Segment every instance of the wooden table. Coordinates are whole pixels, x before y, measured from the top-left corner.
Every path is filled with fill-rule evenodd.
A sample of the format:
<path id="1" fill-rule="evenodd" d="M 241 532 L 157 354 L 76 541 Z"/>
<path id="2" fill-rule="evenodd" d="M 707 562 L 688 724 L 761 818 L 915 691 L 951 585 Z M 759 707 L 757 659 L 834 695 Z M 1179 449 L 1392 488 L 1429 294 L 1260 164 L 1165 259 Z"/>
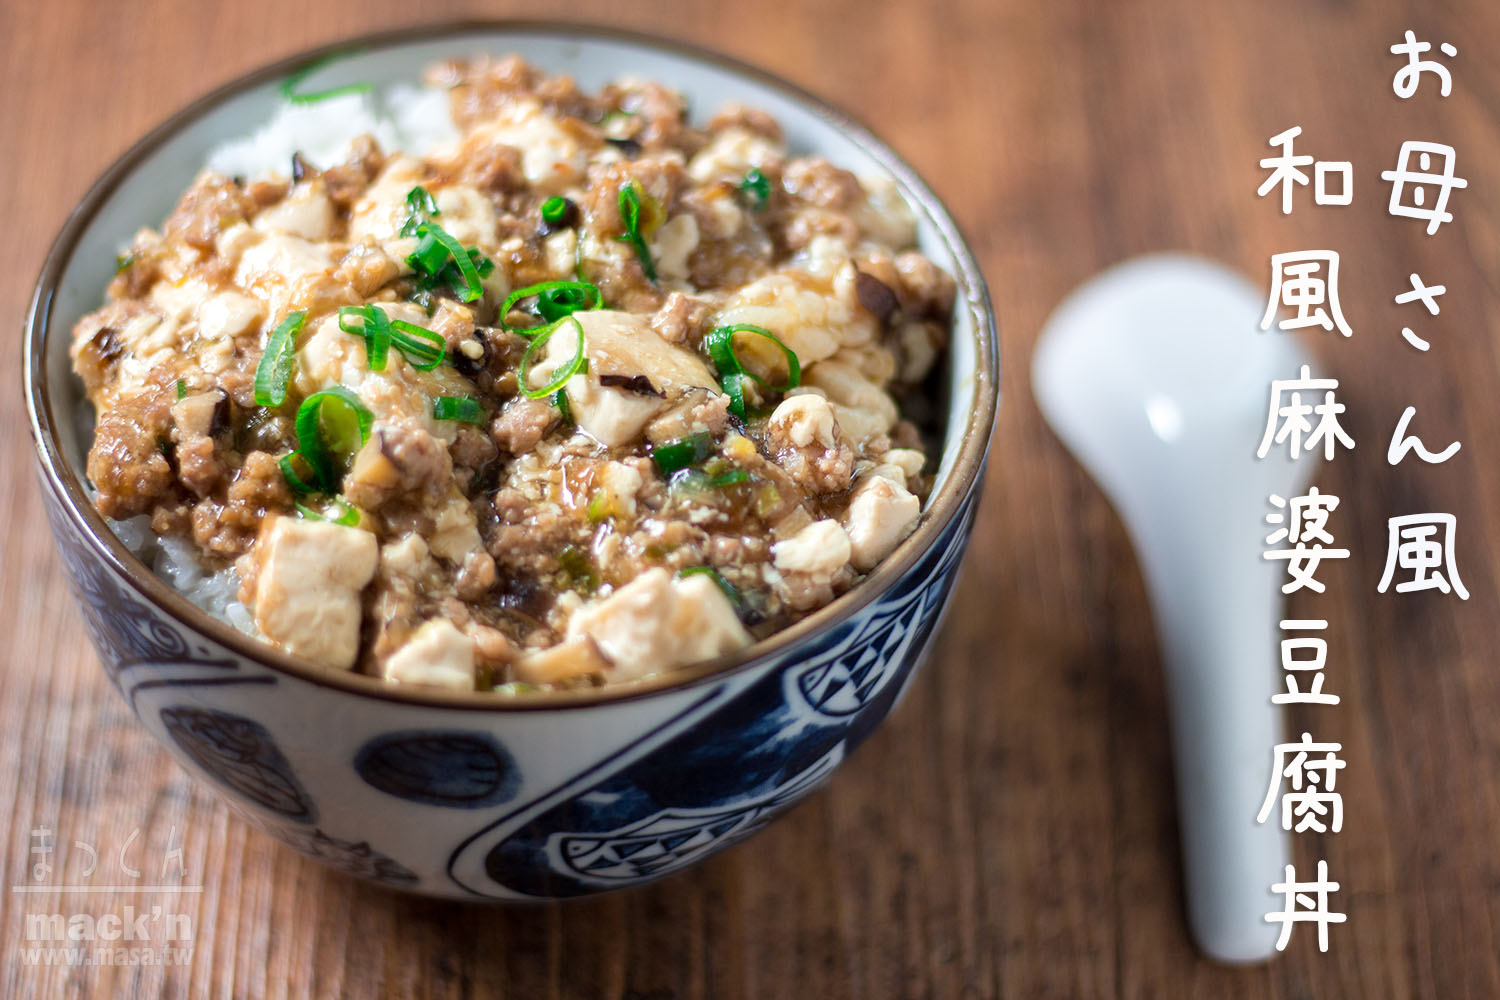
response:
<path id="1" fill-rule="evenodd" d="M 134 829 L 153 850 L 173 839 L 207 890 L 184 905 L 195 918 L 191 964 L 171 969 L 41 969 L 23 965 L 23 899 L 5 891 L 0 909 L 0 994 L 14 996 L 806 998 L 810 997 L 1500 997 L 1500 680 L 1495 657 L 1500 488 L 1493 436 L 1500 431 L 1500 167 L 1500 5 L 1478 0 L 1443 5 L 1159 2 L 1029 3 L 1019 0 L 715 4 L 653 0 L 630 20 L 759 63 L 875 122 L 948 201 L 983 259 L 1004 334 L 1005 389 L 990 478 L 967 572 L 933 661 L 903 707 L 827 790 L 745 846 L 651 889 L 565 906 L 499 910 L 419 901 L 358 884 L 290 853 L 236 819 L 149 740 L 108 688 L 82 632 L 40 511 L 17 374 L 8 373 L 0 427 L 0 632 L 7 636 L 0 680 L 0 862 L 5 888 L 27 880 L 34 827 L 117 851 Z M 1349 918 L 1323 956 L 1305 929 L 1275 963 L 1230 971 L 1198 958 L 1186 937 L 1158 654 L 1134 558 L 1117 518 L 1040 421 L 1027 382 L 1030 345 L 1049 311 L 1072 286 L 1112 261 L 1144 251 L 1182 247 L 1226 260 L 1265 283 L 1270 253 L 1312 247 L 1344 253 L 1343 302 L 1356 336 L 1315 338 L 1314 347 L 1340 378 L 1356 448 L 1319 480 L 1344 500 L 1333 524 L 1354 557 L 1321 572 L 1330 592 L 1293 608 L 1331 620 L 1330 685 L 1344 702 L 1313 717 L 1319 737 L 1344 742 L 1346 827 L 1338 836 L 1299 836 L 1300 861 L 1329 860 Z M 269 59 L 367 28 L 452 16 L 553 15 L 560 9 L 381 0 L 234 4 L 49 2 L 0 5 L 1 304 L 15 369 L 22 312 L 47 244 L 90 180 L 144 130 L 199 93 Z M 1376 596 L 1389 515 L 1427 510 L 1456 513 L 1468 603 L 1434 594 Z M 1452 196 L 1457 221 L 1429 239 L 1418 221 L 1389 218 L 1381 181 L 1404 138 L 1452 142 L 1469 188 Z M 1355 205 L 1314 209 L 1305 191 L 1291 217 L 1255 195 L 1268 136 L 1302 125 L 1301 150 L 1356 166 Z M 1458 45 L 1453 96 L 1438 100 L 1431 77 L 1410 102 L 1392 96 L 1393 45 L 1405 29 Z M 1447 465 L 1387 467 L 1382 450 L 1406 404 L 1429 445 L 1465 444 Z M 1438 319 L 1392 302 L 1413 270 L 1448 287 Z M 562 13 L 603 20 L 617 5 L 585 0 Z M 1433 350 L 1419 355 L 1399 339 L 1402 324 L 1418 326 Z"/>

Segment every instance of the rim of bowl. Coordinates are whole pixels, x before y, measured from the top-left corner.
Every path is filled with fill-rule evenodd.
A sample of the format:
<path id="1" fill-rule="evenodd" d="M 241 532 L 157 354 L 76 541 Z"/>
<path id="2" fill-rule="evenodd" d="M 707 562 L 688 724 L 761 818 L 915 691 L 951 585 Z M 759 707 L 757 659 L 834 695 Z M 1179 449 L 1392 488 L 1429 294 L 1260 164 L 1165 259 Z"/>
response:
<path id="1" fill-rule="evenodd" d="M 185 627 L 258 664 L 306 682 L 360 696 L 410 705 L 495 712 L 567 710 L 679 691 L 756 668 L 793 647 L 844 622 L 878 598 L 917 561 L 958 514 L 984 466 L 997 409 L 999 381 L 998 336 L 988 292 L 973 254 L 941 201 L 911 167 L 867 127 L 842 110 L 764 70 L 694 44 L 613 27 L 568 21 L 461 19 L 365 34 L 293 54 L 246 73 L 186 105 L 136 142 L 104 171 L 69 215 L 46 258 L 29 307 L 23 347 L 23 368 L 31 429 L 43 476 L 96 555 L 124 577 L 148 604 Z M 961 307 L 970 312 L 977 344 L 972 393 L 954 467 L 945 485 L 929 499 L 921 524 L 864 581 L 809 616 L 736 653 L 626 683 L 508 697 L 485 692 L 451 692 L 394 685 L 369 675 L 327 669 L 293 656 L 210 615 L 173 590 L 122 544 L 87 498 L 78 477 L 59 449 L 46 373 L 45 333 L 50 323 L 55 289 L 82 233 L 104 202 L 149 153 L 214 107 L 246 90 L 287 76 L 314 61 L 354 50 L 393 48 L 407 42 L 454 38 L 482 32 L 573 37 L 627 43 L 726 70 L 777 91 L 815 113 L 822 122 L 851 141 L 900 182 L 952 253 Z"/>

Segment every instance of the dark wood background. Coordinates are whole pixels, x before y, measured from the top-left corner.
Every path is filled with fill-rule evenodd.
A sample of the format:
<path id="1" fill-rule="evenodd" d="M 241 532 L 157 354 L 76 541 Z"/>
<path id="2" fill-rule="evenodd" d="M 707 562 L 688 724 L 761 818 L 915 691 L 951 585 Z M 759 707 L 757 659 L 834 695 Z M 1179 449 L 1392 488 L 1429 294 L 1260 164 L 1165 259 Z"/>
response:
<path id="1" fill-rule="evenodd" d="M 32 827 L 110 847 L 141 827 L 144 845 L 177 839 L 206 893 L 182 904 L 196 915 L 196 953 L 184 969 L 39 970 L 21 964 L 23 898 L 0 896 L 0 994 L 18 996 L 767 998 L 1174 997 L 1500 997 L 1500 678 L 1495 657 L 1500 490 L 1495 454 L 1500 283 L 1500 6 L 1486 0 L 1435 3 L 961 0 L 712 4 L 657 0 L 632 7 L 588 0 L 563 7 L 381 0 L 236 4 L 6 0 L 0 7 L 0 296 L 7 392 L 0 393 L 0 818 L 2 889 L 26 879 Z M 990 282 L 1003 333 L 1004 389 L 990 476 L 969 564 L 936 656 L 902 708 L 827 790 L 745 846 L 653 888 L 566 906 L 498 910 L 419 901 L 357 884 L 287 852 L 231 815 L 148 740 L 106 685 L 70 602 L 39 506 L 16 369 L 23 309 L 47 245 L 84 188 L 127 144 L 192 97 L 272 58 L 368 29 L 461 15 L 612 19 L 711 46 L 782 74 L 866 118 L 934 184 L 971 237 Z M 1348 918 L 1325 956 L 1300 932 L 1286 955 L 1263 967 L 1230 971 L 1200 960 L 1186 938 L 1157 647 L 1135 561 L 1116 517 L 1040 421 L 1027 383 L 1031 344 L 1049 311 L 1071 287 L 1111 262 L 1149 249 L 1192 249 L 1230 262 L 1264 283 L 1271 252 L 1313 247 L 1344 253 L 1343 300 L 1356 335 L 1313 343 L 1344 388 L 1357 447 L 1319 481 L 1344 499 L 1333 525 L 1354 558 L 1323 573 L 1330 593 L 1295 609 L 1332 620 L 1329 684 L 1345 701 L 1315 716 L 1317 736 L 1345 742 L 1346 829 L 1335 837 L 1298 839 L 1302 862 L 1329 859 Z M 1388 515 L 1426 510 L 1458 514 L 1461 571 L 1474 599 L 1376 596 Z M 1471 187 L 1452 196 L 1457 221 L 1429 239 L 1419 222 L 1389 218 L 1380 175 L 1406 138 L 1450 141 Z M 1301 151 L 1356 164 L 1355 205 L 1315 209 L 1305 197 L 1290 218 L 1254 195 L 1268 136 L 1302 124 Z M 1459 45 L 1453 96 L 1395 100 L 1389 47 L 1406 30 Z M 1410 403 L 1430 445 L 1461 439 L 1464 451 L 1446 465 L 1386 467 L 1382 456 L 1397 416 Z M 1448 287 L 1439 318 L 1391 302 L 1411 270 Z M 1421 356 L 1399 340 L 1404 322 L 1434 344 Z"/>

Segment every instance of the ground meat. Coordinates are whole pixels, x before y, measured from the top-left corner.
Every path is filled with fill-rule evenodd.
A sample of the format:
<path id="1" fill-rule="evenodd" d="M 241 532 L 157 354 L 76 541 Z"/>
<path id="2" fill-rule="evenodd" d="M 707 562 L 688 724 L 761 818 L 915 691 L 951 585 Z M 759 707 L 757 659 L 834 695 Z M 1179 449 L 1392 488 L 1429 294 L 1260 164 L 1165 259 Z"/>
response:
<path id="1" fill-rule="evenodd" d="M 738 104 L 728 104 L 712 116 L 707 125 L 707 131 L 712 134 L 735 128 L 742 128 L 778 143 L 782 141 L 783 135 L 781 127 L 774 117 L 762 110 L 751 108 Z"/>
<path id="2" fill-rule="evenodd" d="M 572 80 L 566 77 L 547 78 L 519 56 L 507 56 L 500 58 L 482 58 L 474 61 L 452 60 L 439 64 L 425 75 L 429 83 L 449 88 L 451 116 L 460 127 L 467 128 L 492 118 L 505 106 L 521 99 L 537 99 L 548 109 L 566 115 L 593 121 L 601 118 L 605 106 L 603 101 L 592 99 L 580 92 Z"/>
<path id="3" fill-rule="evenodd" d="M 348 210 L 365 191 L 384 165 L 385 157 L 373 137 L 366 135 L 355 139 L 350 157 L 344 163 L 330 167 L 321 173 L 327 193 L 334 205 L 341 209 Z"/>
<path id="4" fill-rule="evenodd" d="M 493 587 L 497 579 L 497 572 L 494 560 L 487 552 L 476 550 L 468 553 L 455 577 L 455 586 L 458 596 L 466 601 L 476 600 Z"/>
<path id="5" fill-rule="evenodd" d="M 786 192 L 803 201 L 821 208 L 836 210 L 847 209 L 863 197 L 863 191 L 858 180 L 850 171 L 835 166 L 822 157 L 809 157 L 790 160 L 785 166 L 782 185 Z"/>
<path id="6" fill-rule="evenodd" d="M 452 459 L 443 443 L 413 420 L 394 420 L 375 428 L 366 446 L 362 448 L 345 482 L 345 494 L 351 503 L 373 510 L 378 510 L 394 499 L 417 491 L 433 498 L 444 494 L 453 478 Z"/>
<path id="7" fill-rule="evenodd" d="M 548 401 L 518 396 L 504 405 L 499 416 L 490 424 L 490 437 L 499 448 L 514 455 L 530 451 L 557 422 L 560 416 L 559 411 Z"/>
<path id="8" fill-rule="evenodd" d="M 462 483 L 479 474 L 496 459 L 498 453 L 496 444 L 483 430 L 472 426 L 461 426 L 456 432 L 454 441 L 448 447 L 454 470 L 454 478 Z"/>
<path id="9" fill-rule="evenodd" d="M 154 311 L 144 302 L 134 299 L 120 299 L 109 303 L 101 309 L 82 318 L 75 327 L 71 352 L 75 371 L 83 379 L 87 392 L 91 395 L 100 392 L 113 378 L 116 364 L 125 353 L 125 346 L 121 338 L 122 331 L 131 320 L 143 315 L 154 315 Z"/>
<path id="10" fill-rule="evenodd" d="M 842 213 L 810 208 L 799 211 L 792 216 L 783 233 L 782 244 L 789 253 L 805 249 L 819 236 L 830 237 L 849 247 L 856 245 L 860 234 L 859 226 L 848 216 Z"/>
<path id="11" fill-rule="evenodd" d="M 161 266 L 167 251 L 164 241 L 156 234 L 148 230 L 137 235 L 129 250 L 117 258 L 116 273 L 109 286 L 109 297 L 114 300 L 128 300 L 142 297 L 161 276 Z"/>
<path id="12" fill-rule="evenodd" d="M 497 194 L 504 194 L 524 189 L 526 181 L 521 164 L 521 152 L 513 147 L 481 136 L 465 142 L 455 160 L 450 177 L 456 182 L 470 185 L 482 191 Z"/>
<path id="13" fill-rule="evenodd" d="M 198 496 L 206 496 L 222 481 L 225 471 L 222 463 L 217 460 L 215 444 L 212 439 L 200 435 L 177 444 L 174 453 L 179 469 L 178 477 L 182 484 Z"/>
<path id="14" fill-rule="evenodd" d="M 705 332 L 713 307 L 709 301 L 677 291 L 672 291 L 651 319 L 651 327 L 668 342 L 696 346 Z"/>
<path id="15" fill-rule="evenodd" d="M 129 410 L 115 410 L 101 414 L 96 424 L 93 444 L 89 452 L 86 469 L 88 479 L 97 491 L 96 504 L 105 517 L 122 519 L 149 512 L 170 490 L 174 475 L 168 457 L 164 423 L 156 426 L 140 423 Z"/>
<path id="16" fill-rule="evenodd" d="M 570 545 L 576 545 L 583 522 L 578 518 L 565 515 L 553 505 L 537 506 L 523 494 L 510 488 L 500 490 L 495 499 L 495 510 L 500 519 L 493 527 L 485 539 L 486 548 L 495 561 L 497 568 L 509 574 L 536 579 L 551 577 L 558 569 L 558 556 Z"/>
<path id="17" fill-rule="evenodd" d="M 182 242 L 199 250 L 211 250 L 222 231 L 232 224 L 249 219 L 258 207 L 245 191 L 231 180 L 217 175 L 205 174 L 187 192 L 164 224 L 163 231 L 168 241 Z"/>
<path id="18" fill-rule="evenodd" d="M 682 147 L 686 128 L 686 103 L 681 95 L 656 83 L 648 82 L 628 95 L 622 103 L 623 108 L 631 113 L 639 124 L 632 137 L 648 150 Z"/>
<path id="19" fill-rule="evenodd" d="M 179 481 L 198 497 L 207 496 L 221 484 L 227 472 L 226 466 L 219 453 L 221 440 L 226 440 L 231 427 L 229 396 L 221 389 L 215 388 L 206 392 L 193 394 L 178 400 L 171 408 L 173 455 L 177 464 Z"/>
<path id="20" fill-rule="evenodd" d="M 633 180 L 640 185 L 643 195 L 642 225 L 650 229 L 664 220 L 662 213 L 670 211 L 687 177 L 679 160 L 644 157 L 638 160 L 597 163 L 590 167 L 588 181 L 589 187 L 584 205 L 587 230 L 600 239 L 613 239 L 624 233 L 624 224 L 619 211 L 619 191 Z"/>
<path id="21" fill-rule="evenodd" d="M 686 191 L 679 199 L 679 206 L 696 220 L 700 240 L 689 259 L 690 279 L 702 291 L 743 286 L 768 272 L 774 263 L 775 242 L 763 225 L 764 213 L 744 210 L 738 206 L 740 195 L 731 184 L 715 187 L 707 186 Z M 726 204 L 733 207 L 726 212 Z"/>
<path id="22" fill-rule="evenodd" d="M 919 252 L 912 251 L 898 255 L 895 259 L 895 267 L 900 280 L 897 290 L 901 293 L 903 308 L 907 315 L 915 317 L 930 317 L 946 321 L 951 316 L 955 293 L 955 284 L 952 277 Z"/>
<path id="23" fill-rule="evenodd" d="M 292 495 L 281 472 L 277 457 L 262 451 L 253 451 L 245 455 L 243 463 L 228 489 L 228 499 L 230 506 L 261 515 L 274 511 L 288 511 L 292 505 Z"/>

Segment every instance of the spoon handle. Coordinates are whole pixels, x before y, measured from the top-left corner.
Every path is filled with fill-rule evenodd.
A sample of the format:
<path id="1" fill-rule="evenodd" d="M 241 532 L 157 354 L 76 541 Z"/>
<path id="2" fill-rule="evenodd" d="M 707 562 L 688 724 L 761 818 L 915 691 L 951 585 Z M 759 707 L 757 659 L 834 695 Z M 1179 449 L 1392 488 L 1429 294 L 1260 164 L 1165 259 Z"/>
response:
<path id="1" fill-rule="evenodd" d="M 1275 744 L 1281 742 L 1280 711 L 1269 700 L 1278 687 L 1276 623 L 1282 606 L 1274 567 L 1266 564 L 1235 567 L 1235 562 L 1208 558 L 1213 549 L 1179 536 L 1177 545 L 1159 539 L 1137 550 L 1149 554 L 1144 567 L 1164 653 L 1189 921 L 1196 942 L 1208 956 L 1225 963 L 1253 963 L 1274 955 L 1278 928 L 1264 917 L 1284 904 L 1269 888 L 1283 876 L 1290 850 L 1276 811 L 1261 825 L 1256 819 L 1270 784 Z"/>

